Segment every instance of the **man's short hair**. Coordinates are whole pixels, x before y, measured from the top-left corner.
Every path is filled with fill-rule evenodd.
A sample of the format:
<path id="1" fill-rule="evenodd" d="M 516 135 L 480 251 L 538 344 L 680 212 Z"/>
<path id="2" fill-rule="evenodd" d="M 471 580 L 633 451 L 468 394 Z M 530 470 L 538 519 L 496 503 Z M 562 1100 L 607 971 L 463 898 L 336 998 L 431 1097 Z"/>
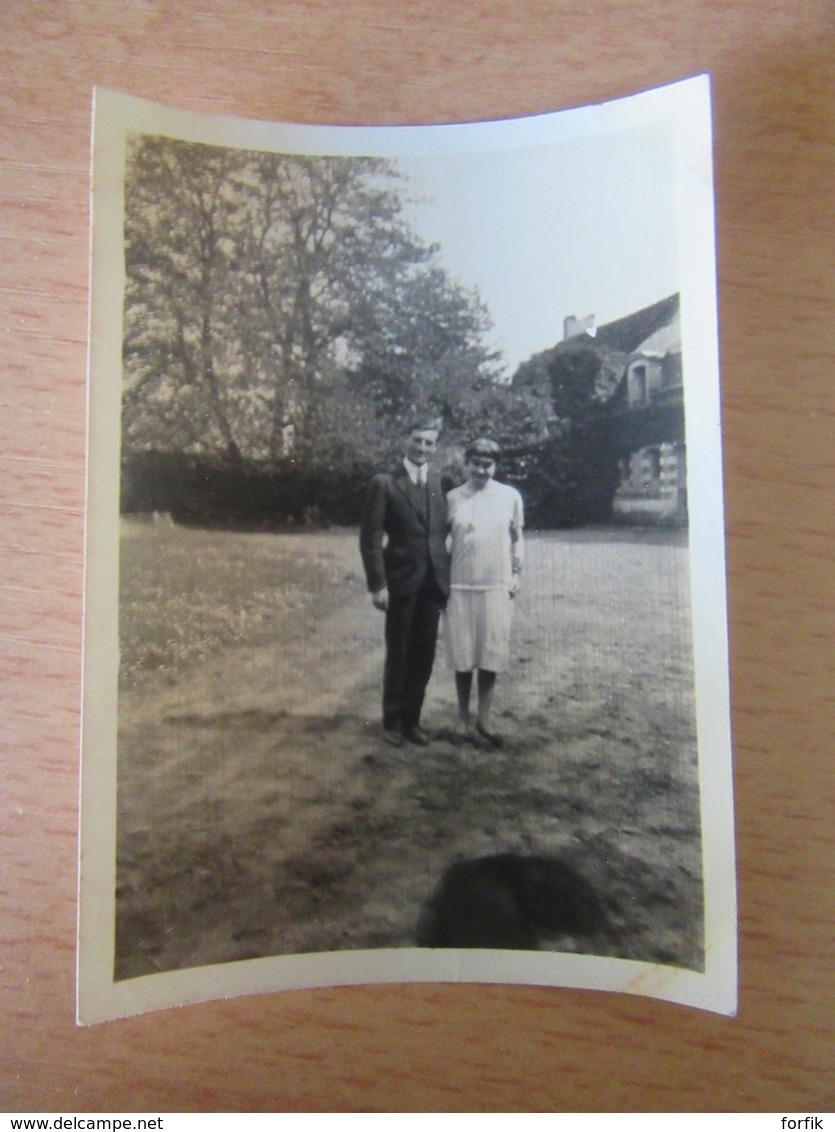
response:
<path id="1" fill-rule="evenodd" d="M 431 430 L 439 434 L 441 431 L 441 419 L 436 416 L 417 414 L 406 420 L 404 435 L 409 436 L 414 432 Z"/>
<path id="2" fill-rule="evenodd" d="M 480 437 L 470 442 L 465 450 L 464 456 L 465 462 L 470 460 L 473 456 L 480 456 L 489 458 L 496 462 L 500 460 L 502 453 L 500 445 L 495 441 L 490 438 Z"/>

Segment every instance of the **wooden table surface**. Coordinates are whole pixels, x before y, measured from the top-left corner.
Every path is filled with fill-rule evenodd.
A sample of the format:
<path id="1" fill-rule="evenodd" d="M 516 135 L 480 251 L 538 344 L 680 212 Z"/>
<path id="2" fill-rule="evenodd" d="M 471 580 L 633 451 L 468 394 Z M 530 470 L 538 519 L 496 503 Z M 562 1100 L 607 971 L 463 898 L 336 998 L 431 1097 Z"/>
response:
<path id="1" fill-rule="evenodd" d="M 832 837 L 833 607 L 830 572 L 835 245 L 835 8 L 830 0 L 583 0 L 469 0 L 465 3 L 385 0 L 131 0 L 6 0 L 0 11 L 0 190 L 2 382 L 2 735 L 0 1025 L 0 1111 L 703 1110 L 812 1112 L 833 1108 Z M 188 109 L 262 118 L 339 124 L 444 122 L 520 115 L 612 98 L 704 71 L 713 75 L 732 685 L 740 905 L 740 1012 L 733 1020 L 658 1002 L 598 993 L 508 987 L 418 986 L 316 990 L 211 1003 L 80 1030 L 74 1023 L 77 812 L 84 475 L 90 98 L 95 83 Z"/>

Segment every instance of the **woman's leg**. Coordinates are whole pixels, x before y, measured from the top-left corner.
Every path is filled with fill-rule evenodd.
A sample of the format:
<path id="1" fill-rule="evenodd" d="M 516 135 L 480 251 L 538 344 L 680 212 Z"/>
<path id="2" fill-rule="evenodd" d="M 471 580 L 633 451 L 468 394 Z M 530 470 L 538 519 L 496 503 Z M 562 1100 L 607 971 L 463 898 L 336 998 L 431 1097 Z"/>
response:
<path id="1" fill-rule="evenodd" d="M 488 670 L 478 669 L 478 702 L 477 725 L 481 732 L 488 732 L 490 712 L 491 708 L 496 679 L 496 673 Z"/>
<path id="2" fill-rule="evenodd" d="M 464 732 L 468 729 L 470 721 L 470 704 L 473 676 L 472 671 L 456 671 L 455 676 L 458 705 L 459 722 Z"/>

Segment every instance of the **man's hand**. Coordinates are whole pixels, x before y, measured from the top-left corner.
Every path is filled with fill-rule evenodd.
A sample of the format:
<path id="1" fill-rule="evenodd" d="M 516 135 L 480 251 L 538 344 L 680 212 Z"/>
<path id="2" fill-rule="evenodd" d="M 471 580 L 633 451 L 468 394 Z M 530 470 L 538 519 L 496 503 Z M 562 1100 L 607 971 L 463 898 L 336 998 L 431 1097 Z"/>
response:
<path id="1" fill-rule="evenodd" d="M 520 579 L 518 574 L 513 574 L 509 589 L 509 595 L 512 600 L 515 597 L 519 591 Z"/>
<path id="2" fill-rule="evenodd" d="M 373 592 L 371 596 L 373 605 L 376 609 L 383 611 L 387 611 L 389 602 L 387 586 L 377 591 Z"/>

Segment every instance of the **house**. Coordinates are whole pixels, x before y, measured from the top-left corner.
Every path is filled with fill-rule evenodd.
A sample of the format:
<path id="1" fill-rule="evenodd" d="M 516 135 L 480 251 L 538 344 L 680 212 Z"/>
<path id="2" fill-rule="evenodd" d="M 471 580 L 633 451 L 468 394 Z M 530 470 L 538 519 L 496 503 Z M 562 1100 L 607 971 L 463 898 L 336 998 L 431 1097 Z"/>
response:
<path id="1" fill-rule="evenodd" d="M 530 390 L 553 399 L 555 375 L 563 374 L 568 388 L 581 388 L 583 373 L 590 374 L 597 359 L 592 400 L 606 408 L 608 439 L 592 457 L 598 465 L 586 464 L 582 470 L 583 484 L 605 493 L 605 514 L 625 522 L 685 525 L 687 521 L 686 459 L 680 307 L 678 293 L 609 323 L 596 326 L 594 316 L 564 318 L 562 341 L 521 363 L 512 381 L 513 390 Z"/>
<path id="2" fill-rule="evenodd" d="M 680 313 L 677 301 L 668 321 L 659 326 L 626 357 L 619 392 L 618 421 L 621 455 L 620 466 L 621 477 L 614 501 L 614 514 L 623 518 L 680 523 L 687 522 L 686 462 Z"/>
<path id="3" fill-rule="evenodd" d="M 565 318 L 562 350 L 583 338 L 608 355 L 610 362 L 621 368 L 601 369 L 599 394 L 616 405 L 617 446 L 620 451 L 620 481 L 613 502 L 613 515 L 627 521 L 686 524 L 687 520 L 686 463 L 680 307 L 678 294 L 615 321 L 596 328 L 593 316 Z"/>

